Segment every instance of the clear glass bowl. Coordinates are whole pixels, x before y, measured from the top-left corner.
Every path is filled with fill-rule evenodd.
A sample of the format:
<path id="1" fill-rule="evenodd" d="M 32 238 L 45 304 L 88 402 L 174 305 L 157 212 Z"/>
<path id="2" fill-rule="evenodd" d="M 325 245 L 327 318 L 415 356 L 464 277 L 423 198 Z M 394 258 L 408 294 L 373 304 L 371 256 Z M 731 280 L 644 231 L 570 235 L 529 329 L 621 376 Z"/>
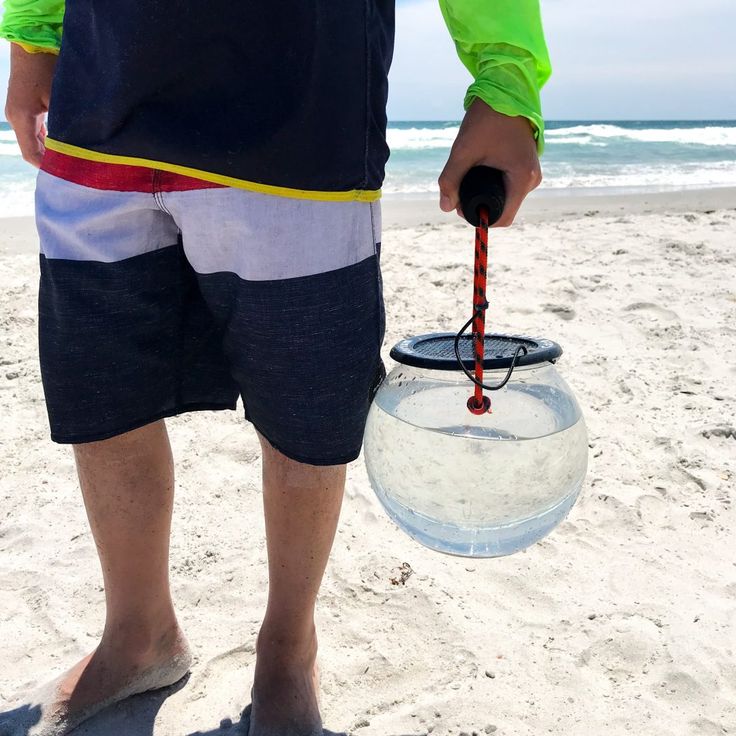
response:
<path id="1" fill-rule="evenodd" d="M 379 388 L 369 414 L 365 436 L 365 461 L 373 489 L 392 520 L 417 541 L 439 552 L 472 557 L 492 557 L 512 554 L 540 540 L 565 518 L 580 492 L 587 468 L 588 442 L 584 420 L 575 397 L 551 362 L 516 368 L 506 387 L 491 393 L 492 413 L 473 415 L 466 406 L 474 387 L 460 371 L 434 370 L 398 364 Z M 485 382 L 493 385 L 503 379 L 507 370 L 486 371 Z"/>

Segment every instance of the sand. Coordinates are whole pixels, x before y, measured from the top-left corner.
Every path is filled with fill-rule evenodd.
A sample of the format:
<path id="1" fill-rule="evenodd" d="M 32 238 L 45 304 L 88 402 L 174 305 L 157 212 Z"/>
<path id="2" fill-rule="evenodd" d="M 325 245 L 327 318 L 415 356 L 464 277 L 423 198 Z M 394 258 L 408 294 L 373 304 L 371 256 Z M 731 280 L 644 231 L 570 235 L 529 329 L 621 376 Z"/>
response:
<path id="1" fill-rule="evenodd" d="M 492 241 L 489 322 L 494 329 L 548 336 L 566 348 L 559 369 L 574 388 L 588 421 L 591 448 L 588 480 L 571 515 L 550 537 L 522 554 L 498 560 L 466 560 L 436 555 L 408 539 L 389 522 L 374 499 L 361 461 L 350 468 L 346 502 L 319 606 L 324 721 L 331 731 L 373 736 L 464 733 L 675 736 L 736 734 L 736 536 L 733 506 L 736 482 L 736 198 L 717 191 L 638 198 L 536 199 L 513 229 L 494 233 Z M 94 647 L 102 629 L 103 597 L 94 544 L 87 527 L 69 450 L 49 442 L 37 362 L 35 237 L 30 222 L 3 220 L 0 227 L 0 709 L 6 710 L 18 690 L 43 683 Z M 175 600 L 196 657 L 190 680 L 174 693 L 138 696 L 96 717 L 76 732 L 80 735 L 179 736 L 234 734 L 253 678 L 255 636 L 267 596 L 258 445 L 254 434 L 237 413 L 204 413 L 169 421 L 179 474 L 171 562 Z M 384 276 L 388 313 L 386 349 L 406 334 L 457 328 L 465 319 L 470 300 L 471 232 L 456 219 L 437 214 L 432 203 L 385 203 Z M 404 562 L 414 571 L 404 584 L 394 585 Z"/>

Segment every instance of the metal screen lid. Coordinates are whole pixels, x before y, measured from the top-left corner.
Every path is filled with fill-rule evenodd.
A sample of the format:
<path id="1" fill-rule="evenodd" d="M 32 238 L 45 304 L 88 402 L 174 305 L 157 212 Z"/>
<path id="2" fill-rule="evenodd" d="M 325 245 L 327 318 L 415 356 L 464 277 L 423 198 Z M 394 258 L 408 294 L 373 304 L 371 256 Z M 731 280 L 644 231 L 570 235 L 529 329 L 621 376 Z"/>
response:
<path id="1" fill-rule="evenodd" d="M 499 334 L 485 334 L 484 369 L 508 369 L 511 365 L 513 357 L 518 347 L 522 344 L 527 350 L 526 355 L 520 354 L 516 362 L 516 366 L 527 366 L 549 362 L 555 362 L 562 354 L 562 348 L 556 343 L 545 339 Z M 454 351 L 455 333 L 434 333 L 425 335 L 415 336 L 401 341 L 394 346 L 390 353 L 391 357 L 398 362 L 411 366 L 436 370 L 460 370 Z M 471 371 L 474 366 L 473 335 L 463 335 L 460 339 L 460 353 L 466 368 Z"/>

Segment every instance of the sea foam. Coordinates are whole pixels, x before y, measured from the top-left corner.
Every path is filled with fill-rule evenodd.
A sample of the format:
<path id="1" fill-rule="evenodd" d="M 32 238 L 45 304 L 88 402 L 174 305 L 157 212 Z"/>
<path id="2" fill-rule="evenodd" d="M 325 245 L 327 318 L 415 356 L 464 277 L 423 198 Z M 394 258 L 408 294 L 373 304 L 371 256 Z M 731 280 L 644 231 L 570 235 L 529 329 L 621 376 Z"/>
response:
<path id="1" fill-rule="evenodd" d="M 626 128 L 611 124 L 590 124 L 548 129 L 545 136 L 548 142 L 553 143 L 559 142 L 583 144 L 594 143 L 596 139 L 622 139 L 650 143 L 667 143 L 690 144 L 710 146 L 736 146 L 736 127 L 716 126 L 695 127 L 649 128 Z"/>

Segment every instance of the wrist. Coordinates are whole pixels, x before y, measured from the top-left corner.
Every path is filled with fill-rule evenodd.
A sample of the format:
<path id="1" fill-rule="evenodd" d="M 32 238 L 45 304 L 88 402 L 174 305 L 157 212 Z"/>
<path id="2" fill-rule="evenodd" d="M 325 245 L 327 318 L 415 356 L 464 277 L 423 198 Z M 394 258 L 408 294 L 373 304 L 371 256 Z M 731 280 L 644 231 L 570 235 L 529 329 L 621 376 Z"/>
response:
<path id="1" fill-rule="evenodd" d="M 527 137 L 528 142 L 538 155 L 539 139 L 539 130 L 536 126 L 534 120 L 522 114 L 517 113 L 514 108 L 508 108 L 502 104 L 497 105 L 491 104 L 479 96 L 466 99 L 467 106 L 466 118 L 471 125 L 484 127 L 493 126 L 495 130 L 503 130 L 505 135 L 512 134 L 520 141 Z"/>
<path id="2" fill-rule="evenodd" d="M 497 113 L 508 117 L 521 118 L 528 124 L 531 135 L 536 142 L 538 155 L 542 154 L 544 147 L 544 121 L 540 112 L 512 95 L 505 89 L 499 87 L 495 84 L 486 80 L 478 80 L 469 87 L 464 102 L 465 109 L 470 110 L 474 105 L 482 104 Z"/>
<path id="3" fill-rule="evenodd" d="M 10 52 L 11 68 L 22 66 L 42 65 L 55 64 L 58 54 L 55 50 L 35 46 L 19 42 L 12 42 L 10 45 Z"/>
<path id="4" fill-rule="evenodd" d="M 57 63 L 57 56 L 52 53 L 36 53 L 27 51 L 17 43 L 11 43 L 10 64 L 8 101 L 12 96 L 10 90 L 16 91 L 20 88 L 34 88 L 49 91 Z"/>

